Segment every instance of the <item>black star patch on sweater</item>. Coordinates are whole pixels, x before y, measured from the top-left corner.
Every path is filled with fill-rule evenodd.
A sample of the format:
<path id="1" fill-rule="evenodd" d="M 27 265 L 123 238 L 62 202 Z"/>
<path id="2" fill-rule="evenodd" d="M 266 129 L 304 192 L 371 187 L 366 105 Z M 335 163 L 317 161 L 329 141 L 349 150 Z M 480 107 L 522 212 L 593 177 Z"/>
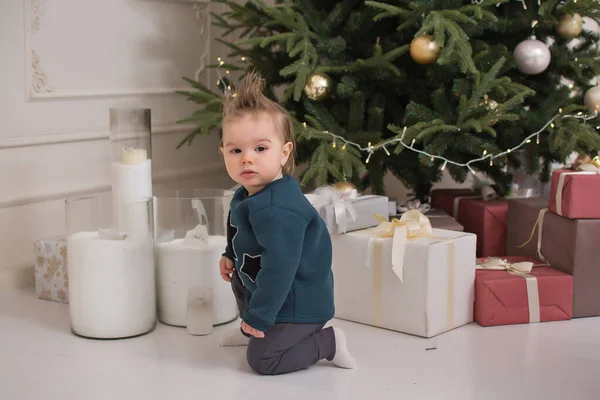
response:
<path id="1" fill-rule="evenodd" d="M 235 249 L 233 241 L 238 232 L 238 228 L 235 226 L 231 224 L 231 222 L 230 218 L 231 218 L 230 214 L 229 214 L 227 222 L 227 240 L 229 248 L 232 250 L 234 256 L 234 260 L 238 261 L 237 253 Z"/>
<path id="2" fill-rule="evenodd" d="M 254 284 L 258 274 L 261 269 L 261 255 L 252 256 L 244 252 L 243 257 L 243 262 L 240 268 L 240 272 L 244 273 Z"/>

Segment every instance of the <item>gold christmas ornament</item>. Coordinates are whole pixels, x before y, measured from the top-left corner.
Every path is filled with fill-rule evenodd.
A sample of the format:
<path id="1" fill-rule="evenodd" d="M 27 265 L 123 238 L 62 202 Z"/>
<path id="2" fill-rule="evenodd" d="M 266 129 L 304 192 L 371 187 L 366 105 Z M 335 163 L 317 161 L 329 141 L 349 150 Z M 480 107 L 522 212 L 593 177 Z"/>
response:
<path id="1" fill-rule="evenodd" d="M 600 158 L 599 156 L 595 156 L 591 161 L 591 163 L 597 167 L 598 168 L 600 168 Z"/>
<path id="2" fill-rule="evenodd" d="M 581 165 L 584 164 L 592 164 L 596 165 L 596 164 L 589 155 L 587 155 L 583 156 L 579 155 L 573 163 L 572 168 L 574 170 L 578 170 Z"/>
<path id="3" fill-rule="evenodd" d="M 584 104 L 590 111 L 595 113 L 600 112 L 600 86 L 594 86 L 587 91 L 584 97 Z"/>
<path id="4" fill-rule="evenodd" d="M 424 65 L 434 63 L 437 59 L 440 48 L 438 44 L 431 35 L 425 34 L 415 38 L 411 41 L 410 46 L 410 56 L 416 63 Z"/>
<path id="5" fill-rule="evenodd" d="M 572 39 L 578 36 L 582 31 L 583 25 L 583 21 L 581 16 L 577 13 L 573 14 L 566 14 L 561 17 L 556 27 L 556 31 L 558 35 L 565 39 Z"/>
<path id="6" fill-rule="evenodd" d="M 315 101 L 321 101 L 329 97 L 332 91 L 332 86 L 333 86 L 331 78 L 327 75 L 323 73 L 314 73 L 309 76 L 306 84 L 304 88 L 304 91 L 308 98 Z"/>
<path id="7" fill-rule="evenodd" d="M 488 110 L 492 111 L 496 109 L 498 107 L 498 103 L 494 100 L 493 99 L 489 99 L 488 95 L 485 95 L 483 100 L 480 102 L 480 106 L 485 106 Z M 495 120 L 492 120 L 489 122 L 489 126 L 493 126 L 499 121 Z"/>
<path id="8" fill-rule="evenodd" d="M 342 181 L 344 182 L 338 182 L 334 184 L 334 187 L 340 192 L 344 193 L 349 192 L 353 190 L 357 190 L 356 186 L 350 182 L 346 181 Z"/>

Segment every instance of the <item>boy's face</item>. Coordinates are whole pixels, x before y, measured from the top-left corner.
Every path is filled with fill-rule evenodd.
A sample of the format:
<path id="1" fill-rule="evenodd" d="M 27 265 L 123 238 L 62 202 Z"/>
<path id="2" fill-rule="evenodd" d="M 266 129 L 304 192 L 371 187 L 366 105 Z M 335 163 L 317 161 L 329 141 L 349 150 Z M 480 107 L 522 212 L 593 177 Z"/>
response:
<path id="1" fill-rule="evenodd" d="M 253 194 L 262 189 L 265 185 L 282 176 L 282 167 L 286 162 L 292 150 L 292 142 L 283 143 L 282 135 L 279 131 L 274 117 L 266 113 L 253 114 L 246 114 L 240 117 L 227 119 L 223 124 L 223 145 L 220 149 L 223 154 L 227 172 L 233 180 L 245 187 L 249 194 Z"/>

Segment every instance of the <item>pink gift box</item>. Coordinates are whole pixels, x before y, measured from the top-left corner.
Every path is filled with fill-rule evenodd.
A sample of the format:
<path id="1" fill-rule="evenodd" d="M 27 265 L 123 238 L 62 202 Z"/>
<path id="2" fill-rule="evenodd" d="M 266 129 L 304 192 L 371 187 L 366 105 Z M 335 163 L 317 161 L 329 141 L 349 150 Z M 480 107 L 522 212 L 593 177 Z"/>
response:
<path id="1" fill-rule="evenodd" d="M 568 169 L 560 169 L 552 172 L 551 191 L 549 201 L 549 207 L 551 212 L 571 219 L 600 219 L 600 203 L 597 198 L 600 194 L 600 176 L 597 172 L 581 171 L 575 171 Z"/>
<path id="2" fill-rule="evenodd" d="M 518 324 L 524 324 L 532 322 L 542 322 L 566 320 L 572 319 L 573 293 L 573 277 L 549 266 L 537 266 L 528 275 L 535 278 L 535 293 L 530 293 L 525 277 L 513 275 L 506 271 L 498 270 L 477 270 L 475 284 L 475 306 L 474 317 L 476 322 L 482 326 L 488 326 Z M 535 265 L 543 264 L 539 260 L 529 257 L 512 256 L 514 257 L 503 257 L 510 263 L 529 261 Z M 539 321 L 530 321 L 531 312 L 529 308 L 529 295 L 535 295 L 536 312 L 533 314 L 539 316 Z M 477 261 L 485 261 L 483 258 Z"/>

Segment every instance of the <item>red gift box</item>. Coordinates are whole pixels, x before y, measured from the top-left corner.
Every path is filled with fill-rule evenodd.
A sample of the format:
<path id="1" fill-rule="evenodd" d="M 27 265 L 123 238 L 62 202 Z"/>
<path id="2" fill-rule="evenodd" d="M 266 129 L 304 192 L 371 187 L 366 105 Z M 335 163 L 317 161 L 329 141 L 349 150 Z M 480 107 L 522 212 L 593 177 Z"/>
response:
<path id="1" fill-rule="evenodd" d="M 477 234 L 477 257 L 484 257 L 503 256 L 506 252 L 508 201 L 501 199 L 490 200 L 486 201 L 474 198 L 470 198 L 460 201 L 457 221 L 464 226 L 464 231 Z"/>
<path id="2" fill-rule="evenodd" d="M 508 263 L 531 262 L 535 265 L 527 275 L 516 275 L 504 270 L 486 270 L 480 269 L 476 270 L 474 319 L 480 326 L 491 326 L 567 320 L 572 319 L 573 290 L 573 277 L 549 266 L 535 266 L 543 263 L 535 258 L 519 256 L 503 257 Z M 486 259 L 478 259 L 479 264 Z M 531 321 L 532 315 L 535 319 Z"/>
<path id="3" fill-rule="evenodd" d="M 571 219 L 600 219 L 600 204 L 597 200 L 598 195 L 600 195 L 600 176 L 597 172 L 581 171 L 575 171 L 567 169 L 560 169 L 552 172 L 551 191 L 549 201 L 549 207 L 551 212 Z"/>
<path id="4" fill-rule="evenodd" d="M 472 198 L 482 198 L 476 192 L 470 189 L 436 189 L 431 191 L 430 195 L 431 197 L 431 203 L 432 207 L 442 210 L 457 220 L 459 205 L 463 199 Z"/>

